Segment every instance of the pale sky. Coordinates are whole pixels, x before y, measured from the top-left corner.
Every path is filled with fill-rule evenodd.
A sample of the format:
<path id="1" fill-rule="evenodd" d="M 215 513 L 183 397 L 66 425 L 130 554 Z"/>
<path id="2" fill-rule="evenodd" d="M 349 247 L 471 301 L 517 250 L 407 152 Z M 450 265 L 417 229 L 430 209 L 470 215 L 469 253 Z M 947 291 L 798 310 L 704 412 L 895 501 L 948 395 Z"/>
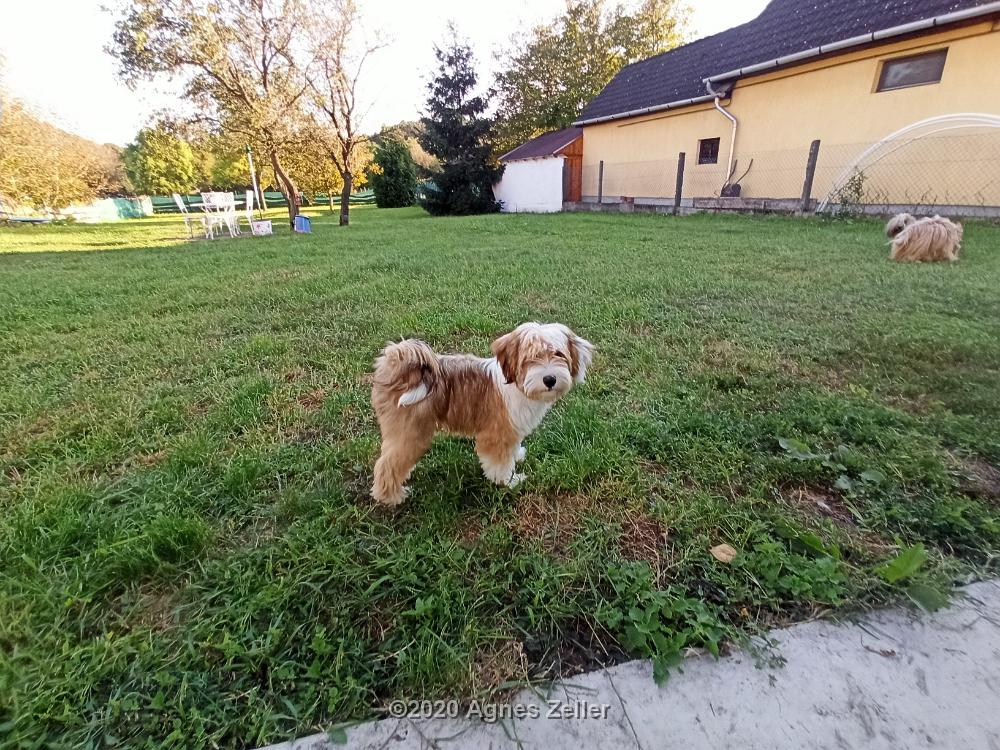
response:
<path id="1" fill-rule="evenodd" d="M 97 141 L 125 145 L 156 109 L 169 108 L 176 102 L 166 88 L 144 87 L 133 93 L 116 79 L 113 60 L 102 50 L 110 39 L 114 19 L 100 8 L 109 0 L 0 0 L 0 56 L 5 60 L 5 85 L 13 95 L 26 100 L 61 127 Z M 391 44 L 373 57 L 362 87 L 371 105 L 364 128 L 371 133 L 383 125 L 418 117 L 425 95 L 424 82 L 434 67 L 433 42 L 443 40 L 447 21 L 453 20 L 476 52 L 481 83 L 490 80 L 495 69 L 494 51 L 507 46 L 510 38 L 520 30 L 557 16 L 566 0 L 508 0 L 502 3 L 467 0 L 381 0 L 364 4 L 367 29 L 377 29 Z M 767 0 L 693 0 L 692 30 L 695 38 L 718 32 L 755 17 Z"/>

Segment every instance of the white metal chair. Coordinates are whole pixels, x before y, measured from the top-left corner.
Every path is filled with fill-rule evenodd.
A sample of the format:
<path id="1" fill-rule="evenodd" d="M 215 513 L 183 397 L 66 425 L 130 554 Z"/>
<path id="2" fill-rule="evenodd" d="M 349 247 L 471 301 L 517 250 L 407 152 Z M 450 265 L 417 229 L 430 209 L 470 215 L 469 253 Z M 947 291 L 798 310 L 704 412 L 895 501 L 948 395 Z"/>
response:
<path id="1" fill-rule="evenodd" d="M 235 207 L 235 198 L 232 192 L 207 192 L 201 194 L 206 224 L 209 234 L 213 237 L 215 228 L 224 226 L 228 231 L 231 237 L 238 237 L 240 233 Z"/>
<path id="2" fill-rule="evenodd" d="M 272 235 L 273 229 L 271 220 L 255 220 L 253 210 L 254 202 L 254 192 L 247 189 L 245 197 L 245 212 L 248 225 L 253 236 Z"/>
<path id="3" fill-rule="evenodd" d="M 185 225 L 189 233 L 189 238 L 194 238 L 194 225 L 201 225 L 201 229 L 205 234 L 206 238 L 210 238 L 210 235 L 207 223 L 203 217 L 191 215 L 182 197 L 177 193 L 172 193 L 172 197 L 179 211 L 182 215 L 184 219 Z"/>

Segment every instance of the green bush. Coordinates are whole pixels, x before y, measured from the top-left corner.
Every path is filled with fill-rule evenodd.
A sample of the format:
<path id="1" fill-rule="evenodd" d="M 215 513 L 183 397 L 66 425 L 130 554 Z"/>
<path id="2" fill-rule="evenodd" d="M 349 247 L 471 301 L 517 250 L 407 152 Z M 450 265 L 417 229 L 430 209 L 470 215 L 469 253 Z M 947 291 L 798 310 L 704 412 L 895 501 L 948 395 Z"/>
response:
<path id="1" fill-rule="evenodd" d="M 386 139 L 375 151 L 369 177 L 369 181 L 374 193 L 376 205 L 380 208 L 396 208 L 414 205 L 417 186 L 416 166 L 406 144 L 396 139 Z"/>
<path id="2" fill-rule="evenodd" d="M 135 142 L 124 148 L 123 157 L 126 174 L 137 192 L 150 195 L 166 195 L 174 192 L 187 193 L 196 186 L 196 168 L 194 154 L 189 144 L 163 127 L 140 129 Z"/>

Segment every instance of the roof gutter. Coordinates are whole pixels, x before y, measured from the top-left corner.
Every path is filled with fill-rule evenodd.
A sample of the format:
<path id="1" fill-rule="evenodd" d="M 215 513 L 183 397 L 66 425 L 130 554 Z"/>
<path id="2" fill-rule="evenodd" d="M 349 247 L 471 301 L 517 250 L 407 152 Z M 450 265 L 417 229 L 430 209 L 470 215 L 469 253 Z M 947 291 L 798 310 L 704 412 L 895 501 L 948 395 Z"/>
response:
<path id="1" fill-rule="evenodd" d="M 732 70 L 703 79 L 706 84 L 730 80 L 796 63 L 826 54 L 953 23 L 995 13 L 1000 11 L 1000 2 L 995 1 L 975 7 L 936 16 L 845 39 L 761 63 L 751 65 Z"/>
<path id="2" fill-rule="evenodd" d="M 572 123 L 575 126 L 590 125 L 608 121 L 639 116 L 682 107 L 699 103 L 711 102 L 715 97 L 711 94 L 700 96 L 659 105 L 593 118 L 576 121 Z"/>

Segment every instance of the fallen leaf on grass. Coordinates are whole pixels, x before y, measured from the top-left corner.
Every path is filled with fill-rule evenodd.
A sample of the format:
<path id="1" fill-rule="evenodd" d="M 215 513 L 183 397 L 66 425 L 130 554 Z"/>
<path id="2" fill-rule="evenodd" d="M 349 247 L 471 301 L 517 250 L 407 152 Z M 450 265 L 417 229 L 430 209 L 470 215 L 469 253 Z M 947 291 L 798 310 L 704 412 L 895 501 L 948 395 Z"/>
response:
<path id="1" fill-rule="evenodd" d="M 720 544 L 711 548 L 710 552 L 714 558 L 723 563 L 727 564 L 731 563 L 738 553 L 733 547 L 727 544 Z"/>

